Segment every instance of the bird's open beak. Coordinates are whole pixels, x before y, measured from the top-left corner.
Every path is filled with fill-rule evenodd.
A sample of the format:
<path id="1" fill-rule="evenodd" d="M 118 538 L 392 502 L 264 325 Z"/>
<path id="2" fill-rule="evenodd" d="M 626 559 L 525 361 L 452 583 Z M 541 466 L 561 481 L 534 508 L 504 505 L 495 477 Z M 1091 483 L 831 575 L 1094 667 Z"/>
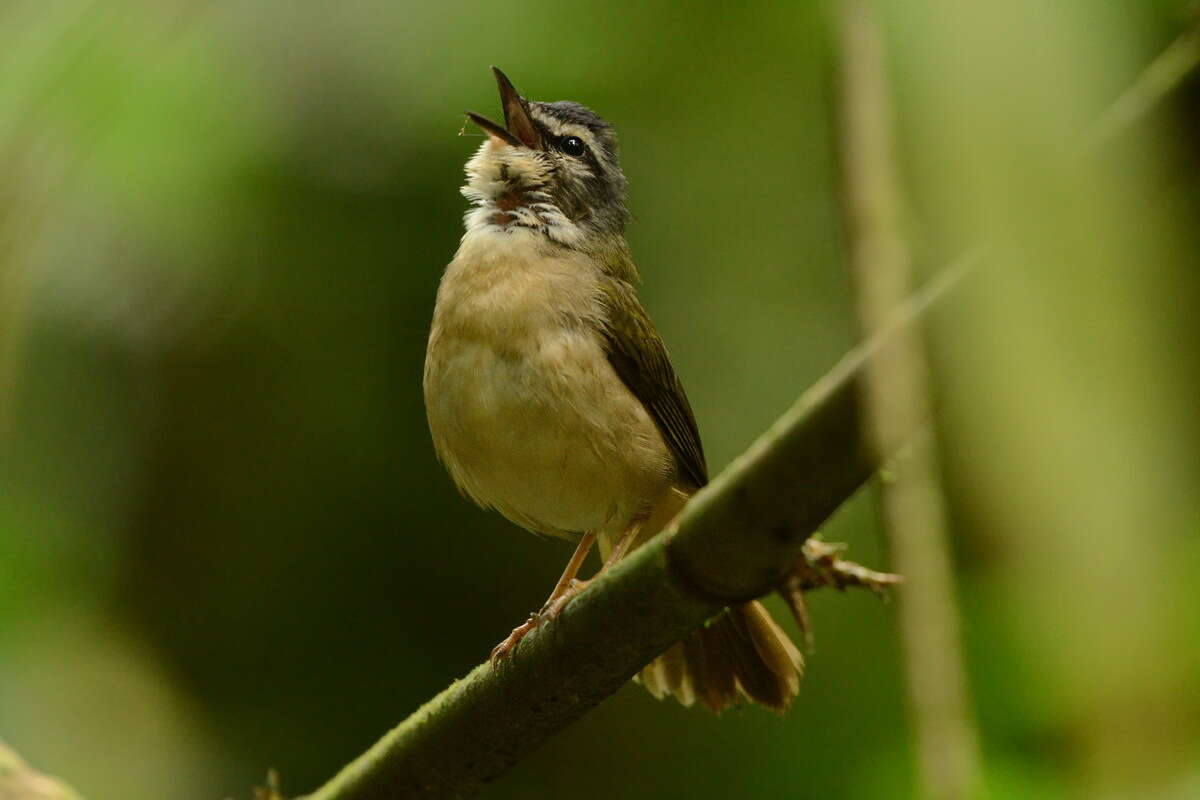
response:
<path id="1" fill-rule="evenodd" d="M 497 82 L 507 126 L 503 127 L 474 112 L 466 111 L 467 116 L 494 140 L 513 146 L 541 149 L 541 137 L 531 119 L 526 101 L 522 98 L 504 73 L 498 68 L 493 66 L 492 70 Z"/>

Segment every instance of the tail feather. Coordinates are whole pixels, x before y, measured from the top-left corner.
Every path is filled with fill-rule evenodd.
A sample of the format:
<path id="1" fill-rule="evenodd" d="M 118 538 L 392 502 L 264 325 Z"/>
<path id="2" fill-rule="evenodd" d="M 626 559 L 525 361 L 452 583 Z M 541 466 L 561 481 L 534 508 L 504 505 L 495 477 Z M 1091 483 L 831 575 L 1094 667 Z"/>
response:
<path id="1" fill-rule="evenodd" d="M 685 639 L 670 648 L 643 669 L 636 678 L 658 699 L 671 695 L 687 707 L 698 702 L 716 713 L 738 704 L 743 697 L 779 712 L 786 710 L 798 692 L 803 668 L 803 658 L 788 636 L 775 622 L 761 603 L 754 601 L 730 608 Z M 686 503 L 694 491 L 675 486 L 655 508 L 653 514 L 640 523 L 631 551 L 658 534 Z M 617 537 L 601 534 L 599 541 L 602 556 L 607 560 Z"/>
<path id="2" fill-rule="evenodd" d="M 803 656 L 761 603 L 755 601 L 728 610 L 680 643 L 675 645 L 641 671 L 639 679 L 656 698 L 672 695 L 687 707 L 697 701 L 714 712 L 720 712 L 738 703 L 742 696 L 778 712 L 786 710 L 798 692 L 803 668 Z"/>
<path id="3" fill-rule="evenodd" d="M 754 700 L 770 708 L 784 711 L 798 692 L 803 665 L 802 656 L 788 636 L 775 622 L 761 603 L 755 602 L 741 607 L 729 616 L 739 634 L 753 646 L 755 658 L 745 651 L 741 661 L 747 668 L 737 674 L 745 693 Z"/>
<path id="4" fill-rule="evenodd" d="M 642 671 L 638 678 L 657 700 L 669 695 L 676 696 L 686 706 L 692 705 L 696 699 L 695 688 L 691 673 L 688 669 L 688 661 L 683 642 L 678 642 L 656 659 Z"/>
<path id="5" fill-rule="evenodd" d="M 732 703 L 737 698 L 737 681 L 733 658 L 736 654 L 726 645 L 725 624 L 718 622 L 699 629 L 696 634 L 684 640 L 685 654 L 689 657 L 686 666 L 692 677 L 696 695 L 704 706 L 715 709 L 722 708 Z"/>

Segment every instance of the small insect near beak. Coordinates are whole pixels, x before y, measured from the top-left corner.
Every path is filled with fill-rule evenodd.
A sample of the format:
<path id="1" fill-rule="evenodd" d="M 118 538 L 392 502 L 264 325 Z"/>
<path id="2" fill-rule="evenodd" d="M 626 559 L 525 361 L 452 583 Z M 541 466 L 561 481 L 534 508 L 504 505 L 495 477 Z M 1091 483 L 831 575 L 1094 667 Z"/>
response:
<path id="1" fill-rule="evenodd" d="M 464 112 L 470 119 L 494 140 L 513 146 L 541 149 L 541 137 L 531 119 L 526 101 L 522 98 L 504 73 L 493 65 L 492 70 L 496 79 L 504 112 L 506 125 L 502 127 L 483 116 L 471 111 Z"/>

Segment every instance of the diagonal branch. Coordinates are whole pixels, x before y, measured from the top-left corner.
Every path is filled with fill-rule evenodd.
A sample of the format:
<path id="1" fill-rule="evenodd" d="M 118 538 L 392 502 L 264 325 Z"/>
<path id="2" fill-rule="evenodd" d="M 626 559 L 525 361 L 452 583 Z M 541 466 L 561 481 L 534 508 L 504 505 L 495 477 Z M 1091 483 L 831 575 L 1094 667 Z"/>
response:
<path id="1" fill-rule="evenodd" d="M 1084 156 L 1095 155 L 1118 136 L 1132 127 L 1190 76 L 1200 64 L 1200 24 L 1196 24 L 1180 36 L 1146 67 L 1132 85 L 1118 97 L 1094 123 L 1083 140 L 1081 151 Z"/>
<path id="2" fill-rule="evenodd" d="M 307 800 L 379 800 L 402 797 L 439 798 L 465 796 L 500 775 L 546 739 L 620 688 L 648 661 L 729 604 L 757 597 L 776 589 L 793 568 L 808 537 L 873 474 L 879 465 L 868 453 L 859 435 L 859 383 L 869 362 L 887 359 L 898 330 L 913 326 L 963 273 L 953 269 L 907 302 L 878 336 L 849 354 L 793 406 L 756 443 L 688 504 L 671 534 L 658 537 L 621 562 L 575 600 L 553 624 L 526 637 L 516 655 L 495 670 L 484 663 L 424 705 Z"/>

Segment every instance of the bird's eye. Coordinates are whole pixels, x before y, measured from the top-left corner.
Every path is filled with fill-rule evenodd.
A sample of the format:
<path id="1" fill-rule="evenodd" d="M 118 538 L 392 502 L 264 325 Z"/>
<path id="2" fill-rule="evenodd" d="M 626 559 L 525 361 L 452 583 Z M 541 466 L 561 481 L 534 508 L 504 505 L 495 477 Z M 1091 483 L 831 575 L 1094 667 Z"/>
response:
<path id="1" fill-rule="evenodd" d="M 566 154 L 573 157 L 579 157 L 585 155 L 586 147 L 583 141 L 579 137 L 571 136 L 563 139 L 560 145 L 562 151 Z"/>

